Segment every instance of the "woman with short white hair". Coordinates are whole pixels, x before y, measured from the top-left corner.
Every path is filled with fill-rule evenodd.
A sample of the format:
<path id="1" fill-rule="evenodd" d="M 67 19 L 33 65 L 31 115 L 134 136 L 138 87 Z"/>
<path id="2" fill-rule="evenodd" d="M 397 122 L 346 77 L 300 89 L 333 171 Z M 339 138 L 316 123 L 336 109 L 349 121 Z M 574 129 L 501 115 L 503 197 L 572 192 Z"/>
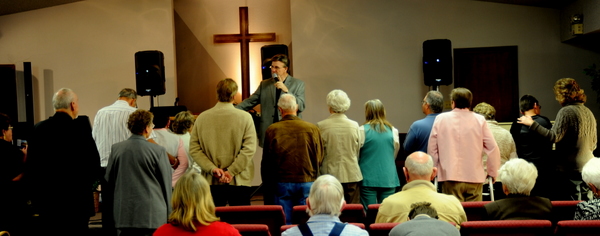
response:
<path id="1" fill-rule="evenodd" d="M 583 202 L 578 203 L 576 207 L 574 220 L 600 220 L 600 158 L 592 158 L 585 164 L 582 170 L 582 177 L 585 182 L 590 188 L 590 192 L 593 193 L 593 197 L 589 196 L 590 200 Z"/>
<path id="2" fill-rule="evenodd" d="M 499 170 L 499 178 L 502 179 L 502 190 L 507 196 L 507 198 L 486 204 L 485 207 L 487 214 L 488 220 L 528 220 L 532 219 L 545 220 L 550 220 L 550 215 L 552 208 L 551 201 L 546 198 L 529 195 L 534 186 L 538 173 L 536 167 L 531 163 L 519 158 L 514 158 L 506 162 Z"/>
<path id="3" fill-rule="evenodd" d="M 330 115 L 329 117 L 317 123 L 317 127 L 320 129 L 324 147 L 324 157 L 320 169 L 320 174 L 330 174 L 334 176 L 341 182 L 344 191 L 344 197 L 348 203 L 356 204 L 360 202 L 360 192 L 359 190 L 360 182 L 363 178 L 358 162 L 358 154 L 360 149 L 359 142 L 359 126 L 357 122 L 348 118 L 345 113 L 350 107 L 351 101 L 347 94 L 341 90 L 337 89 L 332 91 L 326 96 L 326 101 Z"/>

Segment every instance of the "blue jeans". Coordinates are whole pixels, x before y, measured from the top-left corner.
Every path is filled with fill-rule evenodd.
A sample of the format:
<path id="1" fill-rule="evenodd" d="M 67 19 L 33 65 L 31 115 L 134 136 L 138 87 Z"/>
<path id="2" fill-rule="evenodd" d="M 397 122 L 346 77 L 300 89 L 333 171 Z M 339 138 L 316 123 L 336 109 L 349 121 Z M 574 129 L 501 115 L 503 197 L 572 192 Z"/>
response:
<path id="1" fill-rule="evenodd" d="M 298 205 L 306 205 L 306 199 L 308 196 L 313 182 L 306 182 L 304 183 L 277 183 L 276 186 L 275 204 L 282 206 L 285 214 L 286 220 L 286 224 L 291 224 L 291 219 L 293 210 L 293 206 Z"/>

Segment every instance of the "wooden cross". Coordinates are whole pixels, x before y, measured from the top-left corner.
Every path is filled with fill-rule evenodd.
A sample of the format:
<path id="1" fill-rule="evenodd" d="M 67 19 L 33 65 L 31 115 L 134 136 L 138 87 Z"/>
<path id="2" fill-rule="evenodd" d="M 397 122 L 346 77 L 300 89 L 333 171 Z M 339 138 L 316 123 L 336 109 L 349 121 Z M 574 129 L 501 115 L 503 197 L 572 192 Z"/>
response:
<path id="1" fill-rule="evenodd" d="M 250 34 L 248 27 L 248 7 L 239 7 L 239 14 L 240 34 L 222 34 L 214 35 L 214 43 L 240 43 L 241 58 L 242 80 L 242 99 L 249 97 L 250 93 L 250 74 L 249 67 L 250 63 L 249 56 L 249 42 L 268 42 L 276 40 L 276 33 L 264 33 Z"/>

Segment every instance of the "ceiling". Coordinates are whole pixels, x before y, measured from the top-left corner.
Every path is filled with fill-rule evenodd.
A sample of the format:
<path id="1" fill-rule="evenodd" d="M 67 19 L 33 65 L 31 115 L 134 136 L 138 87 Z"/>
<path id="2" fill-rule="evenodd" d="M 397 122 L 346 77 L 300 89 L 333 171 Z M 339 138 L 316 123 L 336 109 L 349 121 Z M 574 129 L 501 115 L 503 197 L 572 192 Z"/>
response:
<path id="1" fill-rule="evenodd" d="M 574 2 L 577 0 L 477 0 L 479 1 L 494 2 L 499 3 L 512 4 L 530 6 L 541 7 L 559 9 L 569 5 L 569 4 Z"/>
<path id="2" fill-rule="evenodd" d="M 49 7 L 65 4 L 81 1 L 83 0 L 0 0 L 0 16 L 5 15 L 33 10 Z"/>
<path id="3" fill-rule="evenodd" d="M 81 1 L 83 0 L 0 0 L 0 16 L 32 10 L 55 6 L 65 4 Z M 531 6 L 551 8 L 560 9 L 577 0 L 476 0 L 481 1 L 501 3 Z"/>

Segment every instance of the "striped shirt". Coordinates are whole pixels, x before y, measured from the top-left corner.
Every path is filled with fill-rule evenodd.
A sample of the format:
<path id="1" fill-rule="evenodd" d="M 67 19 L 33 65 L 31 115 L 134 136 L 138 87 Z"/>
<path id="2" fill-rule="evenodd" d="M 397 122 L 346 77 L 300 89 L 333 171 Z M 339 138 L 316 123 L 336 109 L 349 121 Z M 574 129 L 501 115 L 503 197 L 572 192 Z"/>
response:
<path id="1" fill-rule="evenodd" d="M 101 166 L 106 167 L 108 163 L 108 159 L 111 151 L 111 147 L 113 144 L 127 140 L 131 135 L 131 134 L 127 127 L 127 121 L 130 114 L 137 110 L 136 108 L 132 107 L 124 100 L 117 100 L 114 104 L 105 107 L 99 110 L 95 116 L 92 135 L 96 143 L 101 160 Z"/>

